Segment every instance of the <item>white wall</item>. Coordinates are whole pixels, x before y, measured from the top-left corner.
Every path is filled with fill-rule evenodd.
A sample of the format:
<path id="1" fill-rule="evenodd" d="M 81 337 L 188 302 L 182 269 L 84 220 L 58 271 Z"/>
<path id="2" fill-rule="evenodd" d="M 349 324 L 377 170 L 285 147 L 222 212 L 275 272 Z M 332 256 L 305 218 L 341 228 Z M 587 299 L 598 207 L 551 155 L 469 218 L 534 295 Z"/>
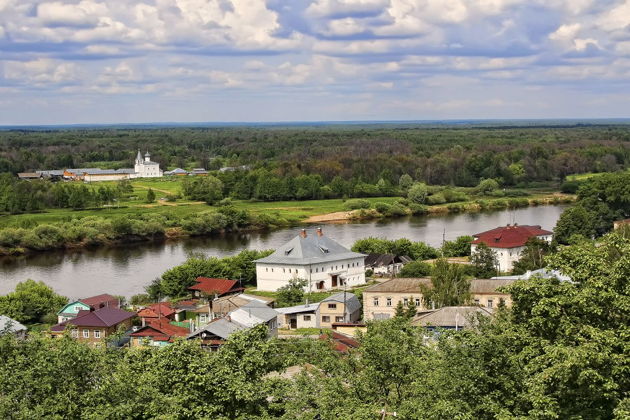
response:
<path id="1" fill-rule="evenodd" d="M 121 174 L 101 175 L 97 175 L 85 174 L 84 179 L 85 182 L 89 182 L 110 181 L 115 181 L 125 179 L 129 179 L 131 175 L 127 174 Z"/>
<path id="2" fill-rule="evenodd" d="M 347 285 L 351 287 L 365 283 L 365 270 L 363 257 L 318 264 L 306 265 L 275 264 L 263 263 L 256 263 L 257 285 L 257 290 L 266 291 L 276 291 L 281 287 L 286 286 L 291 278 L 298 278 L 305 279 L 310 282 L 310 286 L 307 284 L 304 291 L 317 291 L 317 282 L 324 281 L 324 290 L 328 290 L 332 289 L 332 274 L 346 277 Z M 343 288 L 339 281 L 335 288 Z"/>

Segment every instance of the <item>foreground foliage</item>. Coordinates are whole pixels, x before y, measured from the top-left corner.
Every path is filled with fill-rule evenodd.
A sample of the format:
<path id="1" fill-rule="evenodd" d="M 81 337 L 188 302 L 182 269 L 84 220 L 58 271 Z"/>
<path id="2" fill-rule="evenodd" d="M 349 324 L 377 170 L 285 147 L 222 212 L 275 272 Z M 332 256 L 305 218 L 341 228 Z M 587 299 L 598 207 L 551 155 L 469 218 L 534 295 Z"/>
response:
<path id="1" fill-rule="evenodd" d="M 553 279 L 533 279 L 518 281 L 508 288 L 513 300 L 512 309 L 502 308 L 493 319 L 479 318 L 474 329 L 441 332 L 434 342 L 426 342 L 427 331 L 410 325 L 405 316 L 369 324 L 367 332 L 359 337 L 361 347 L 346 354 L 336 353 L 328 343 L 305 339 L 267 341 L 264 327 L 233 335 L 228 344 L 216 353 L 202 351 L 197 343 L 181 341 L 162 349 L 103 350 L 89 348 L 66 337 L 57 341 L 37 336 L 19 342 L 5 334 L 0 340 L 0 418 L 104 418 L 323 419 L 381 419 L 381 410 L 398 413 L 400 419 L 626 419 L 630 409 L 630 237 L 617 233 L 606 236 L 597 244 L 587 241 L 562 249 L 548 257 L 549 264 L 572 278 L 572 283 Z M 301 366 L 297 374 L 282 376 L 271 373 L 296 364 Z"/>

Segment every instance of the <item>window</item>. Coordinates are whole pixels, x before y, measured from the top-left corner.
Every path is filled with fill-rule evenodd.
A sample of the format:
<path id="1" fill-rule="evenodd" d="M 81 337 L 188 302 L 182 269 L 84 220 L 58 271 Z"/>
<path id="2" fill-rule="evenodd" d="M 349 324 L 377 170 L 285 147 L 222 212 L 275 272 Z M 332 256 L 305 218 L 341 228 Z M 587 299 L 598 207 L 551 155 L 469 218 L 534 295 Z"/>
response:
<path id="1" fill-rule="evenodd" d="M 100 339 L 101 337 L 101 331 L 99 330 L 95 330 L 94 333 L 94 338 L 96 339 Z"/>
<path id="2" fill-rule="evenodd" d="M 338 266 L 335 266 L 335 270 L 338 270 Z"/>
<path id="3" fill-rule="evenodd" d="M 322 316 L 322 322 L 327 323 L 331 322 L 330 321 L 330 317 L 328 316 Z"/>
<path id="4" fill-rule="evenodd" d="M 74 310 L 77 312 L 84 309 L 83 308 L 82 306 L 76 306 L 75 305 Z"/>
<path id="5" fill-rule="evenodd" d="M 283 273 L 285 273 L 285 268 L 283 268 Z"/>
<path id="6" fill-rule="evenodd" d="M 480 304 L 480 300 L 478 299 L 474 299 L 474 303 L 478 305 Z"/>
<path id="7" fill-rule="evenodd" d="M 266 272 L 270 271 L 269 270 L 267 266 L 266 268 Z"/>
<path id="8" fill-rule="evenodd" d="M 389 296 L 386 300 L 386 306 L 387 306 L 391 307 L 392 305 L 392 300 Z"/>
<path id="9" fill-rule="evenodd" d="M 505 300 L 504 298 L 500 298 L 499 301 L 499 305 L 501 305 L 501 306 L 505 305 Z"/>
<path id="10" fill-rule="evenodd" d="M 304 321 L 311 321 L 311 316 L 309 315 L 304 315 L 303 318 Z"/>
<path id="11" fill-rule="evenodd" d="M 487 302 L 487 307 L 489 308 L 493 308 L 493 301 L 492 299 L 488 299 Z"/>
<path id="12" fill-rule="evenodd" d="M 336 309 L 336 304 L 328 304 L 328 309 Z"/>
<path id="13" fill-rule="evenodd" d="M 319 270 L 317 267 L 315 271 L 316 271 L 316 274 Z"/>
<path id="14" fill-rule="evenodd" d="M 373 305 L 375 306 L 379 306 L 379 299 L 378 297 L 374 297 L 373 300 Z"/>
<path id="15" fill-rule="evenodd" d="M 403 305 L 407 306 L 408 304 L 408 298 L 404 298 L 403 301 Z"/>
<path id="16" fill-rule="evenodd" d="M 421 306 L 421 299 L 419 298 L 415 298 L 415 306 L 417 307 Z"/>
<path id="17" fill-rule="evenodd" d="M 76 329 L 72 329 L 71 332 L 71 337 L 74 338 L 78 338 L 78 330 Z"/>
<path id="18" fill-rule="evenodd" d="M 335 318 L 335 322 L 344 322 L 344 317 L 342 316 L 336 316 Z"/>
<path id="19" fill-rule="evenodd" d="M 274 272 L 274 269 L 272 267 L 271 272 Z"/>
<path id="20" fill-rule="evenodd" d="M 311 267 L 310 269 L 310 273 L 313 273 L 313 271 Z"/>
<path id="21" fill-rule="evenodd" d="M 199 318 L 200 322 L 204 322 L 203 323 L 207 322 L 207 316 L 209 315 L 205 314 L 201 314 Z"/>
<path id="22" fill-rule="evenodd" d="M 82 334 L 83 338 L 89 338 L 89 330 L 85 329 L 83 331 L 82 329 Z"/>

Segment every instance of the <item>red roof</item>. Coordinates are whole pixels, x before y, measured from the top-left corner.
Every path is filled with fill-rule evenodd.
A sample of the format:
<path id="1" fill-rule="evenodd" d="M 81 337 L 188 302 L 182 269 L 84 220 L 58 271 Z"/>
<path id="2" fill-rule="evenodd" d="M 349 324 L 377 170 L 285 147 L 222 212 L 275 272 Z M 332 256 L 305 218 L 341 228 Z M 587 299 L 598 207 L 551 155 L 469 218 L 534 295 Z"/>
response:
<path id="1" fill-rule="evenodd" d="M 352 348 L 357 348 L 361 345 L 357 340 L 353 338 L 335 331 L 332 331 L 331 334 L 323 334 L 318 337 L 322 340 L 328 340 L 330 337 L 334 349 L 339 352 L 346 353 Z"/>
<path id="2" fill-rule="evenodd" d="M 109 294 L 102 294 L 99 295 L 79 300 L 83 303 L 95 309 L 106 307 L 119 308 L 119 302 L 118 298 Z"/>
<path id="3" fill-rule="evenodd" d="M 221 278 L 216 278 L 198 277 L 196 280 L 197 284 L 193 285 L 188 288 L 190 290 L 195 290 L 204 292 L 210 295 L 215 294 L 220 296 L 227 293 L 232 292 L 236 292 L 244 290 L 242 287 L 236 287 L 238 282 L 237 280 L 233 280 Z"/>
<path id="4" fill-rule="evenodd" d="M 150 337 L 155 341 L 171 341 L 176 337 L 186 337 L 190 332 L 188 328 L 178 326 L 170 324 L 167 320 L 155 320 L 129 335 L 132 337 Z"/>
<path id="5" fill-rule="evenodd" d="M 142 318 L 147 318 L 172 317 L 175 313 L 175 311 L 168 302 L 160 302 L 151 305 L 138 311 L 138 316 Z"/>
<path id="6" fill-rule="evenodd" d="M 552 235 L 552 232 L 541 229 L 540 225 L 533 226 L 527 225 L 518 225 L 514 224 L 500 227 L 484 232 L 473 235 L 475 239 L 471 243 L 476 244 L 485 243 L 487 246 L 495 248 L 511 248 L 524 246 L 528 239 L 534 237 Z"/>
<path id="7" fill-rule="evenodd" d="M 79 311 L 76 318 L 65 321 L 50 328 L 53 331 L 63 331 L 67 325 L 91 327 L 110 327 L 115 326 L 126 320 L 133 318 L 136 314 L 132 312 L 125 311 L 117 308 L 104 307 L 93 311 Z"/>

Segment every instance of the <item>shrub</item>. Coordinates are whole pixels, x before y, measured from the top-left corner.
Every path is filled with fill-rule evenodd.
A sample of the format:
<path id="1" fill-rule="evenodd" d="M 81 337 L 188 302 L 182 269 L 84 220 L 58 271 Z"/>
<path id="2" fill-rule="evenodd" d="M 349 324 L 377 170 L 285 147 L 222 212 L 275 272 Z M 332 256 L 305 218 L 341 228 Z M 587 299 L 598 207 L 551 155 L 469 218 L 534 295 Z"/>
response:
<path id="1" fill-rule="evenodd" d="M 410 210 L 413 215 L 424 215 L 428 213 L 428 206 L 422 204 L 412 203 L 408 206 Z"/>
<path id="2" fill-rule="evenodd" d="M 389 211 L 392 206 L 390 204 L 382 202 L 378 202 L 374 204 L 374 208 L 379 212 L 383 214 L 385 214 Z"/>
<path id="3" fill-rule="evenodd" d="M 348 210 L 367 209 L 368 209 L 372 206 L 371 205 L 369 201 L 364 199 L 350 199 L 352 200 L 348 200 L 344 203 L 344 207 Z"/>
<path id="4" fill-rule="evenodd" d="M 421 261 L 413 261 L 403 266 L 398 275 L 398 277 L 425 277 L 431 274 L 431 265 L 425 262 Z"/>
<path id="5" fill-rule="evenodd" d="M 526 207 L 529 205 L 529 201 L 525 198 L 511 198 L 507 200 L 508 209 L 509 208 L 514 209 L 512 208 Z"/>
<path id="6" fill-rule="evenodd" d="M 436 194 L 429 196 L 427 199 L 428 204 L 433 205 L 442 204 L 446 203 L 446 199 L 442 193 L 436 193 Z"/>
<path id="7" fill-rule="evenodd" d="M 469 199 L 468 195 L 461 191 L 458 191 L 453 189 L 447 188 L 442 193 L 447 203 L 448 202 L 456 202 L 465 201 L 469 200 Z"/>
<path id="8" fill-rule="evenodd" d="M 388 210 L 386 211 L 386 215 L 390 217 L 399 217 L 408 215 L 406 208 L 401 205 L 397 204 L 395 204 L 390 206 Z"/>
<path id="9" fill-rule="evenodd" d="M 492 200 L 494 201 L 490 201 L 490 205 L 489 208 L 492 209 L 503 209 L 507 208 L 507 204 L 508 205 L 506 200 Z"/>
<path id="10" fill-rule="evenodd" d="M 461 212 L 465 210 L 465 206 L 463 204 L 459 203 L 451 203 L 447 205 L 447 208 L 450 213 L 451 212 L 456 213 Z"/>
<path id="11" fill-rule="evenodd" d="M 414 183 L 410 188 L 407 197 L 410 201 L 419 204 L 425 204 L 428 193 L 428 189 L 425 183 Z"/>
<path id="12" fill-rule="evenodd" d="M 504 191 L 502 190 L 495 190 L 488 193 L 486 194 L 492 197 L 503 197 L 506 195 Z"/>
<path id="13" fill-rule="evenodd" d="M 578 181 L 567 181 L 563 182 L 559 190 L 563 193 L 569 194 L 573 194 L 577 193 L 581 183 Z"/>

